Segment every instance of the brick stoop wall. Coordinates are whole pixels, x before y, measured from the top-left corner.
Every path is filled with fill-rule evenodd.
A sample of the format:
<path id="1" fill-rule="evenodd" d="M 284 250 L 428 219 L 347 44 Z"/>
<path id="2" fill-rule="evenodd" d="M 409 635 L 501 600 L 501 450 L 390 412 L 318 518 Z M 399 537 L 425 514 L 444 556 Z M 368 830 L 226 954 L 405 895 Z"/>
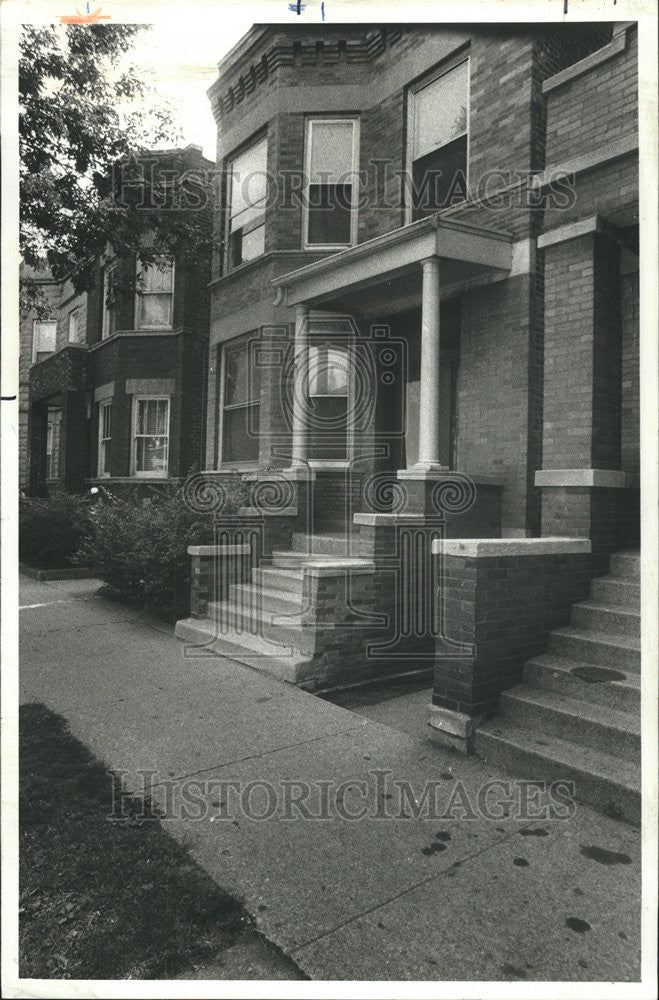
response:
<path id="1" fill-rule="evenodd" d="M 441 740 L 468 752 L 477 723 L 496 710 L 500 694 L 521 679 L 524 662 L 546 649 L 550 630 L 568 623 L 572 604 L 587 597 L 592 572 L 591 545 L 589 539 L 477 539 L 434 542 L 433 548 L 438 564 L 436 571 L 440 590 L 440 637 L 437 641 L 434 677 L 432 726 Z"/>

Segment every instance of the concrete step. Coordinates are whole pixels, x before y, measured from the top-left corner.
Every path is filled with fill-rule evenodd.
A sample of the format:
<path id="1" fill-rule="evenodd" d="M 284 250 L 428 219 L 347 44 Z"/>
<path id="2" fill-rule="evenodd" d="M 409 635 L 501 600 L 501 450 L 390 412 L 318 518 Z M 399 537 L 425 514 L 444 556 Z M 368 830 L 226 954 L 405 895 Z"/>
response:
<path id="1" fill-rule="evenodd" d="M 304 553 L 325 554 L 343 557 L 348 554 L 348 536 L 321 532 L 310 536 L 306 534 L 295 532 L 292 538 L 292 550 Z"/>
<path id="2" fill-rule="evenodd" d="M 617 635 L 640 636 L 640 612 L 629 609 L 606 605 L 595 601 L 585 601 L 572 606 L 571 625 L 576 628 L 589 629 L 597 632 Z"/>
<path id="3" fill-rule="evenodd" d="M 316 553 L 300 552 L 288 550 L 273 550 L 271 560 L 272 568 L 302 568 L 307 566 L 345 568 L 360 568 L 372 566 L 372 562 L 367 559 L 342 555 Z"/>
<path id="4" fill-rule="evenodd" d="M 554 630 L 550 635 L 549 644 L 549 651 L 563 656 L 606 666 L 626 672 L 640 669 L 640 639 L 629 636 L 582 630 L 569 627 Z"/>
<path id="5" fill-rule="evenodd" d="M 251 584 L 238 584 L 230 586 L 230 599 L 234 603 L 287 615 L 299 615 L 302 611 L 302 597 L 289 592 L 263 586 L 253 583 Z"/>
<path id="6" fill-rule="evenodd" d="M 626 760 L 635 761 L 640 766 L 640 715 L 570 697 L 563 694 L 522 683 L 504 692 L 501 697 L 499 718 L 536 733 L 548 734 L 590 748 L 617 755 Z"/>
<path id="7" fill-rule="evenodd" d="M 529 661 L 524 665 L 524 681 L 537 687 L 562 693 L 569 697 L 586 700 L 596 704 L 608 706 L 623 711 L 640 711 L 640 674 L 633 672 L 628 673 L 600 667 L 590 662 L 577 661 L 548 652 Z"/>
<path id="8" fill-rule="evenodd" d="M 586 803 L 610 816 L 638 824 L 641 816 L 640 768 L 635 764 L 595 749 L 584 747 L 554 735 L 540 734 L 497 718 L 487 722 L 476 731 L 475 750 L 480 757 L 517 775 L 530 779 L 549 782 L 561 780 L 574 782 L 576 800 Z"/>
<path id="9" fill-rule="evenodd" d="M 293 684 L 299 683 L 309 675 L 310 658 L 288 646 L 268 641 L 261 637 L 231 630 L 227 630 L 218 635 L 217 624 L 209 618 L 199 619 L 190 618 L 178 621 L 175 630 L 176 637 L 185 642 L 194 645 L 194 649 L 188 650 L 188 660 L 193 661 L 195 657 L 222 657 L 239 662 Z"/>
<path id="10" fill-rule="evenodd" d="M 260 637 L 310 655 L 315 652 L 317 640 L 321 632 L 333 631 L 336 626 L 305 622 L 302 615 L 287 615 L 228 601 L 218 603 L 211 602 L 208 606 L 208 618 L 216 621 L 220 635 L 229 631 L 250 636 Z"/>
<path id="11" fill-rule="evenodd" d="M 609 568 L 610 574 L 617 577 L 621 577 L 633 579 L 638 583 L 640 578 L 640 552 L 625 551 L 612 554 L 610 558 Z"/>
<path id="12" fill-rule="evenodd" d="M 302 568 L 288 569 L 263 566 L 253 569 L 253 577 L 254 583 L 272 590 L 277 590 L 282 592 L 287 600 L 289 594 L 295 595 L 292 599 L 301 599 L 303 587 L 304 574 Z"/>
<path id="13" fill-rule="evenodd" d="M 606 576 L 593 579 L 591 586 L 591 595 L 592 599 L 610 606 L 621 606 L 636 610 L 640 609 L 640 588 L 639 584 L 623 577 Z"/>

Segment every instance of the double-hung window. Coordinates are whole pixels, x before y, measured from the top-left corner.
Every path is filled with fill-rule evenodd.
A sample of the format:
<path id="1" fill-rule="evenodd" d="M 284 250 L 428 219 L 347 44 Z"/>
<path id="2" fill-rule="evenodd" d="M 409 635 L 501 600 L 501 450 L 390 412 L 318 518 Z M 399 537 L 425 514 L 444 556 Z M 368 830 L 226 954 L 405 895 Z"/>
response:
<path id="1" fill-rule="evenodd" d="M 47 420 L 46 463 L 46 479 L 58 479 L 59 473 L 60 438 L 61 430 L 61 419 L 62 413 L 61 408 L 49 408 Z"/>
<path id="2" fill-rule="evenodd" d="M 138 477 L 165 477 L 168 473 L 169 445 L 170 400 L 168 396 L 136 396 L 133 400 L 132 467 L 133 474 Z"/>
<path id="3" fill-rule="evenodd" d="M 98 477 L 106 477 L 110 475 L 110 452 L 112 409 L 112 401 L 100 402 L 99 411 L 98 465 Z"/>
<path id="4" fill-rule="evenodd" d="M 80 338 L 79 324 L 78 319 L 78 309 L 72 309 L 68 315 L 68 343 L 78 343 Z"/>
<path id="5" fill-rule="evenodd" d="M 116 286 L 118 274 L 116 262 L 106 266 L 104 270 L 103 291 L 103 309 L 102 338 L 104 339 L 114 334 L 116 329 L 117 311 L 117 299 Z"/>
<path id="6" fill-rule="evenodd" d="M 347 348 L 326 343 L 309 346 L 309 376 L 308 391 L 310 407 L 309 420 L 309 457 L 315 461 L 347 459 L 350 370 L 350 356 Z"/>
<path id="7" fill-rule="evenodd" d="M 37 362 L 42 360 L 47 357 L 56 350 L 56 342 L 57 322 L 54 320 L 35 320 L 33 326 L 33 362 Z"/>
<path id="8" fill-rule="evenodd" d="M 136 309 L 137 315 L 136 329 L 168 329 L 172 327 L 173 317 L 174 271 L 174 264 L 162 258 L 150 264 L 138 264 L 138 288 Z"/>
<path id="9" fill-rule="evenodd" d="M 263 137 L 230 161 L 227 184 L 227 221 L 226 242 L 227 248 L 226 263 L 227 271 L 263 254 L 265 247 L 265 215 L 267 196 L 267 137 Z"/>
<path id="10" fill-rule="evenodd" d="M 221 421 L 222 427 L 222 464 L 251 463 L 258 461 L 259 453 L 260 377 L 259 369 L 250 363 L 250 341 L 246 338 L 241 338 L 236 341 L 227 343 L 223 350 L 223 376 Z"/>
<path id="11" fill-rule="evenodd" d="M 457 64 L 453 63 L 431 79 L 421 83 L 410 92 L 408 103 L 408 174 L 412 186 L 409 208 L 410 222 L 425 217 L 465 200 L 467 195 L 467 182 L 469 95 L 469 60 L 465 58 Z"/>
<path id="12" fill-rule="evenodd" d="M 338 248 L 351 245 L 356 239 L 359 150 L 359 121 L 355 118 L 338 118 L 334 119 L 308 119 L 306 125 L 305 163 L 306 195 L 304 201 L 303 219 L 305 247 Z"/>

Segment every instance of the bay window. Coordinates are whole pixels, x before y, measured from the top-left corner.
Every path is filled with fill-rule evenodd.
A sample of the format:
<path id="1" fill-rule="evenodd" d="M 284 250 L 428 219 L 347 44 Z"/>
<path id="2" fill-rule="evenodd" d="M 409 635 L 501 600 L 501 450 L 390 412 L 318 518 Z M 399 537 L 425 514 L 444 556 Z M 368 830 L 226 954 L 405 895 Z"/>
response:
<path id="1" fill-rule="evenodd" d="M 267 196 L 267 137 L 263 137 L 230 161 L 227 192 L 226 266 L 228 270 L 263 254 L 265 247 L 265 212 Z"/>
<path id="2" fill-rule="evenodd" d="M 165 477 L 168 473 L 170 400 L 168 396 L 135 396 L 133 400 L 132 465 L 132 473 L 138 477 Z"/>
<path id="3" fill-rule="evenodd" d="M 358 159 L 359 155 L 359 121 L 354 118 L 336 118 L 332 119 L 308 119 L 306 126 L 305 160 L 306 196 L 304 200 L 304 247 L 318 247 L 335 248 L 348 246 L 355 242 L 356 236 Z"/>
<path id="4" fill-rule="evenodd" d="M 222 464 L 257 463 L 259 455 L 260 372 L 250 361 L 250 342 L 246 337 L 227 343 L 223 349 L 221 408 Z"/>
<path id="5" fill-rule="evenodd" d="M 408 173 L 412 187 L 408 213 L 412 221 L 434 214 L 442 209 L 466 200 L 467 192 L 469 66 L 468 58 L 445 69 L 430 80 L 422 83 L 410 92 L 408 103 Z"/>

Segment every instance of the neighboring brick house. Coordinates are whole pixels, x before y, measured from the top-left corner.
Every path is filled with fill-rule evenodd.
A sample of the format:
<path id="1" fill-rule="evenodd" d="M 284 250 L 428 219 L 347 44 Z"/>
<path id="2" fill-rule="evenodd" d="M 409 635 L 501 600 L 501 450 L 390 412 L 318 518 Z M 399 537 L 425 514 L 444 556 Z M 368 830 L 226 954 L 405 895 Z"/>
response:
<path id="1" fill-rule="evenodd" d="M 52 300 L 52 317 L 45 321 L 26 320 L 25 368 L 29 363 L 29 332 L 34 327 L 34 345 L 29 372 L 29 493 L 40 496 L 56 485 L 78 492 L 100 482 L 117 490 L 124 484 L 146 483 L 153 485 L 184 477 L 190 469 L 203 463 L 204 389 L 208 346 L 208 283 L 211 266 L 191 265 L 181 258 L 146 267 L 135 257 L 120 259 L 110 257 L 97 263 L 94 284 L 88 292 L 76 293 L 70 280 L 44 283 Z M 180 153 L 182 167 L 209 175 L 214 164 L 202 157 L 199 147 L 190 146 Z"/>

